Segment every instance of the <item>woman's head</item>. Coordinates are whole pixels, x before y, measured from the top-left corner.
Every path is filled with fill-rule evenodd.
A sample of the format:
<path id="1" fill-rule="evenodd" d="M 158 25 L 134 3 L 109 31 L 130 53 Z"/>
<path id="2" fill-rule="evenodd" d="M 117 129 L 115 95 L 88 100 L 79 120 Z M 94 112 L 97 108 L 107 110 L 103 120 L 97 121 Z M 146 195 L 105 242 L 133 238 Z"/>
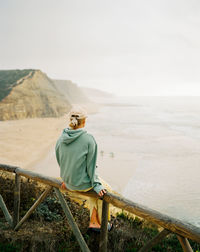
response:
<path id="1" fill-rule="evenodd" d="M 69 120 L 70 120 L 69 124 L 70 128 L 74 129 L 83 128 L 85 126 L 85 122 L 87 117 L 87 112 L 82 108 L 78 106 L 74 107 L 73 107 L 69 113 Z"/>

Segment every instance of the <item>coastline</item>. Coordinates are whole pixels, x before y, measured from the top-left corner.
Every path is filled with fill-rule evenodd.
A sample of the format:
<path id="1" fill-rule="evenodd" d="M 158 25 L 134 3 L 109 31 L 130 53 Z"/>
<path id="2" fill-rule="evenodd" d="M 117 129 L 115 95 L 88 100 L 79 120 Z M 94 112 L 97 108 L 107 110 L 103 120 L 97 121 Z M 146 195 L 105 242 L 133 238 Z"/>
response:
<path id="1" fill-rule="evenodd" d="M 58 172 L 54 173 L 54 167 L 58 166 L 54 154 L 54 149 L 56 141 L 64 128 L 66 127 L 66 120 L 65 116 L 57 118 L 35 118 L 19 120 L 0 121 L 0 162 L 6 164 L 11 165 L 18 166 L 24 169 L 31 170 L 42 173 L 46 173 L 46 175 L 54 176 L 58 177 Z M 43 165 L 41 165 L 45 163 L 50 163 L 48 169 L 48 175 L 47 170 Z M 102 170 L 101 171 L 100 177 L 102 177 L 106 171 Z M 99 157 L 99 162 L 101 165 L 101 161 Z M 51 162 L 48 161 L 52 158 Z M 110 178 L 112 175 L 110 172 Z M 108 175 L 108 169 L 107 172 Z"/>
<path id="2" fill-rule="evenodd" d="M 18 166 L 24 169 L 31 170 L 51 176 L 59 177 L 59 170 L 55 156 L 54 150 L 55 144 L 58 138 L 67 124 L 67 120 L 66 115 L 58 118 L 30 118 L 19 120 L 0 121 L 0 163 L 11 165 Z M 99 149 L 97 164 L 98 166 L 97 172 L 101 178 L 117 192 L 121 194 L 124 189 L 137 165 L 133 167 L 128 166 L 130 156 L 127 156 L 122 153 L 114 153 L 117 155 L 112 158 L 107 153 L 102 157 Z M 100 135 L 95 131 L 94 135 L 98 145 L 104 147 L 108 145 Z M 119 176 L 115 176 L 117 170 Z M 87 130 L 91 133 L 91 128 Z M 132 161 L 134 158 L 132 155 L 131 157 Z"/>

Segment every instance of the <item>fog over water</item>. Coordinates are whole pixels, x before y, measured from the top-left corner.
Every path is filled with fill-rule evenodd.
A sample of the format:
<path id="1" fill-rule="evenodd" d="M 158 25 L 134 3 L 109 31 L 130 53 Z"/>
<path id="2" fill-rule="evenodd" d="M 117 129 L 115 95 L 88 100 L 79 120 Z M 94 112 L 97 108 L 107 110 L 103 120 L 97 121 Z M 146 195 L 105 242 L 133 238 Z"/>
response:
<path id="1" fill-rule="evenodd" d="M 200 226 L 200 188 L 199 184 L 200 178 L 200 97 L 135 97 L 128 99 L 114 99 L 101 109 L 100 113 L 90 116 L 88 119 L 87 130 L 94 134 L 99 146 L 99 155 L 98 162 L 100 175 L 118 191 L 131 200 L 142 204 L 167 214 Z"/>

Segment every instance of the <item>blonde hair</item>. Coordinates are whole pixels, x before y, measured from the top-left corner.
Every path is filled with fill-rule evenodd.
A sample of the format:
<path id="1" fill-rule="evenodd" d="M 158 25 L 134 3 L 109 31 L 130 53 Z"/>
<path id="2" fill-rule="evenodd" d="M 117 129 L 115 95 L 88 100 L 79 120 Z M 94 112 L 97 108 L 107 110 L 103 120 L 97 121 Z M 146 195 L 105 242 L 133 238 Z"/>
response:
<path id="1" fill-rule="evenodd" d="M 80 118 L 82 119 L 77 118 L 80 116 L 75 115 L 71 115 L 70 120 L 69 126 L 73 129 L 75 129 L 79 128 L 79 127 L 85 120 L 85 118 Z"/>
<path id="2" fill-rule="evenodd" d="M 76 129 L 79 128 L 80 125 L 84 123 L 86 118 L 87 118 L 87 114 L 86 110 L 85 110 L 81 107 L 77 105 L 74 105 L 70 111 L 68 115 L 69 117 L 70 122 L 69 125 L 72 129 Z"/>

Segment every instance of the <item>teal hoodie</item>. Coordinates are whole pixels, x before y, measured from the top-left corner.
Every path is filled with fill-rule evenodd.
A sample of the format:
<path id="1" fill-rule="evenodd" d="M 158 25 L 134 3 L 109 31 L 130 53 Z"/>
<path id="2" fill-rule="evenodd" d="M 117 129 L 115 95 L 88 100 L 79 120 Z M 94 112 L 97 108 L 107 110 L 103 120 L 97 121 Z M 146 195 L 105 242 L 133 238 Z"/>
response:
<path id="1" fill-rule="evenodd" d="M 83 129 L 79 129 L 73 130 L 67 128 L 64 129 L 62 134 L 57 141 L 55 149 L 57 161 L 60 167 L 60 175 L 65 184 L 68 189 L 73 190 L 84 190 L 92 187 L 98 193 L 103 189 L 104 189 L 98 177 L 95 173 L 96 166 L 97 152 L 97 145 L 93 136 L 89 134 Z"/>

